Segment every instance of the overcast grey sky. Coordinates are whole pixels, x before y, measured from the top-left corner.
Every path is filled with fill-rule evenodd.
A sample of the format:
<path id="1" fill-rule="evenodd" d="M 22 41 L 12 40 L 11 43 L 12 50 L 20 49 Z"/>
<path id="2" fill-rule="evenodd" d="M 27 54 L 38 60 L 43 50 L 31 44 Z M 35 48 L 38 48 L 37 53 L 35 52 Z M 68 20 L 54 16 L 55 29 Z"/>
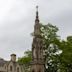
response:
<path id="1" fill-rule="evenodd" d="M 34 31 L 33 30 L 33 29 L 35 17 L 35 13 L 36 9 L 35 8 L 37 4 L 39 7 L 39 14 L 40 22 L 44 24 L 48 24 L 48 22 L 53 24 L 54 25 L 55 25 L 60 29 L 58 33 L 61 37 L 63 39 L 67 37 L 68 35 L 72 35 L 72 0 L 0 0 L 0 57 L 8 60 L 9 58 L 10 60 L 10 54 L 12 53 L 16 53 L 17 55 L 17 57 L 22 56 L 23 56 L 25 50 L 26 51 L 27 49 L 31 49 L 32 39 L 31 35 L 29 34 Z"/>

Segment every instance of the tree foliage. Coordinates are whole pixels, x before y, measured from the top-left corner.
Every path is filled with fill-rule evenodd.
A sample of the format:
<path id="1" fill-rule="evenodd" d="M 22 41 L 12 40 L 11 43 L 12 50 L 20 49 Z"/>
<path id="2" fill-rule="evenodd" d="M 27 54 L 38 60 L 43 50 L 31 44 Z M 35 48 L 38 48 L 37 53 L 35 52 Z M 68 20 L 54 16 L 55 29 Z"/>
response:
<path id="1" fill-rule="evenodd" d="M 68 40 L 62 40 L 61 41 L 60 36 L 57 35 L 58 29 L 59 31 L 58 27 L 54 26 L 53 25 L 49 23 L 48 25 L 41 25 L 41 29 L 39 30 L 41 30 L 41 34 L 40 34 L 42 39 L 43 39 L 44 54 L 45 68 L 45 72 L 72 72 L 72 36 L 68 36 L 67 39 Z M 19 58 L 18 61 L 19 63 L 26 64 L 30 63 L 30 62 L 32 59 L 31 60 L 32 56 L 31 58 L 32 54 L 32 51 L 28 51 L 30 50 L 27 51 L 23 54 L 26 54 L 24 56 Z M 28 70 L 28 67 L 27 68 Z"/>
<path id="2" fill-rule="evenodd" d="M 44 47 L 45 55 L 44 54 L 45 59 L 44 57 L 45 62 L 45 66 L 46 72 L 57 72 L 59 70 L 60 62 L 59 58 L 60 56 L 60 51 L 61 51 L 58 46 L 60 42 L 59 36 L 57 34 L 58 28 L 57 27 L 52 25 L 53 24 L 49 24 L 47 25 L 42 25 L 41 30 L 41 35 L 43 39 L 44 43 Z"/>
<path id="3" fill-rule="evenodd" d="M 18 59 L 18 63 L 23 64 L 24 70 L 26 72 L 31 72 L 30 69 L 31 68 L 30 63 L 32 59 L 32 51 L 28 50 L 24 52 L 24 56 L 19 58 Z"/>
<path id="4" fill-rule="evenodd" d="M 63 52 L 61 55 L 61 62 L 63 66 L 62 67 L 64 68 L 65 72 L 72 72 L 72 36 L 68 36 L 66 41 L 62 41 L 60 47 L 61 45 L 61 48 Z"/>
<path id="5" fill-rule="evenodd" d="M 32 57 L 32 51 L 29 50 L 24 52 L 24 56 L 19 58 L 18 57 L 18 62 L 22 64 L 28 64 L 32 59 L 31 55 Z"/>

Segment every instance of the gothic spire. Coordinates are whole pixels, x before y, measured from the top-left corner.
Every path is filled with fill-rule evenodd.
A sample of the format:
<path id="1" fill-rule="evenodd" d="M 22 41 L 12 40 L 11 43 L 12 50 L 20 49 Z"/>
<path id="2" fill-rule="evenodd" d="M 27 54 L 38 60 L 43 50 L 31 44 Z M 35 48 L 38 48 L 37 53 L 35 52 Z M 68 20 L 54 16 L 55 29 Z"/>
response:
<path id="1" fill-rule="evenodd" d="M 38 22 L 36 21 L 40 22 L 39 21 L 38 11 L 38 6 L 36 6 L 36 17 L 35 22 Z"/>

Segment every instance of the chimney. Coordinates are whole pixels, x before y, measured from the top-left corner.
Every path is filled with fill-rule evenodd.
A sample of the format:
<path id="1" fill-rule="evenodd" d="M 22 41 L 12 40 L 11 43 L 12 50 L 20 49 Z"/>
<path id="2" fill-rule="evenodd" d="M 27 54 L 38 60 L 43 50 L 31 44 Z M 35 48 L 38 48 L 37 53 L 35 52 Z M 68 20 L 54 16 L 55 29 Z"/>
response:
<path id="1" fill-rule="evenodd" d="M 16 54 L 11 54 L 11 61 L 16 62 Z"/>

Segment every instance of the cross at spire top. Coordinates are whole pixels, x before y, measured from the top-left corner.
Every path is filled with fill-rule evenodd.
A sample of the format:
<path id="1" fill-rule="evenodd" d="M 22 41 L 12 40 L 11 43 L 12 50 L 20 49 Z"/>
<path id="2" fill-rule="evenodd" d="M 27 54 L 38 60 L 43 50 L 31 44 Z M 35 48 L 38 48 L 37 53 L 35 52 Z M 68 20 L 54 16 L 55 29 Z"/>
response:
<path id="1" fill-rule="evenodd" d="M 39 22 L 38 10 L 38 6 L 36 6 L 36 20 L 34 20 Z"/>
<path id="2" fill-rule="evenodd" d="M 36 10 L 38 11 L 38 6 L 36 6 Z"/>

